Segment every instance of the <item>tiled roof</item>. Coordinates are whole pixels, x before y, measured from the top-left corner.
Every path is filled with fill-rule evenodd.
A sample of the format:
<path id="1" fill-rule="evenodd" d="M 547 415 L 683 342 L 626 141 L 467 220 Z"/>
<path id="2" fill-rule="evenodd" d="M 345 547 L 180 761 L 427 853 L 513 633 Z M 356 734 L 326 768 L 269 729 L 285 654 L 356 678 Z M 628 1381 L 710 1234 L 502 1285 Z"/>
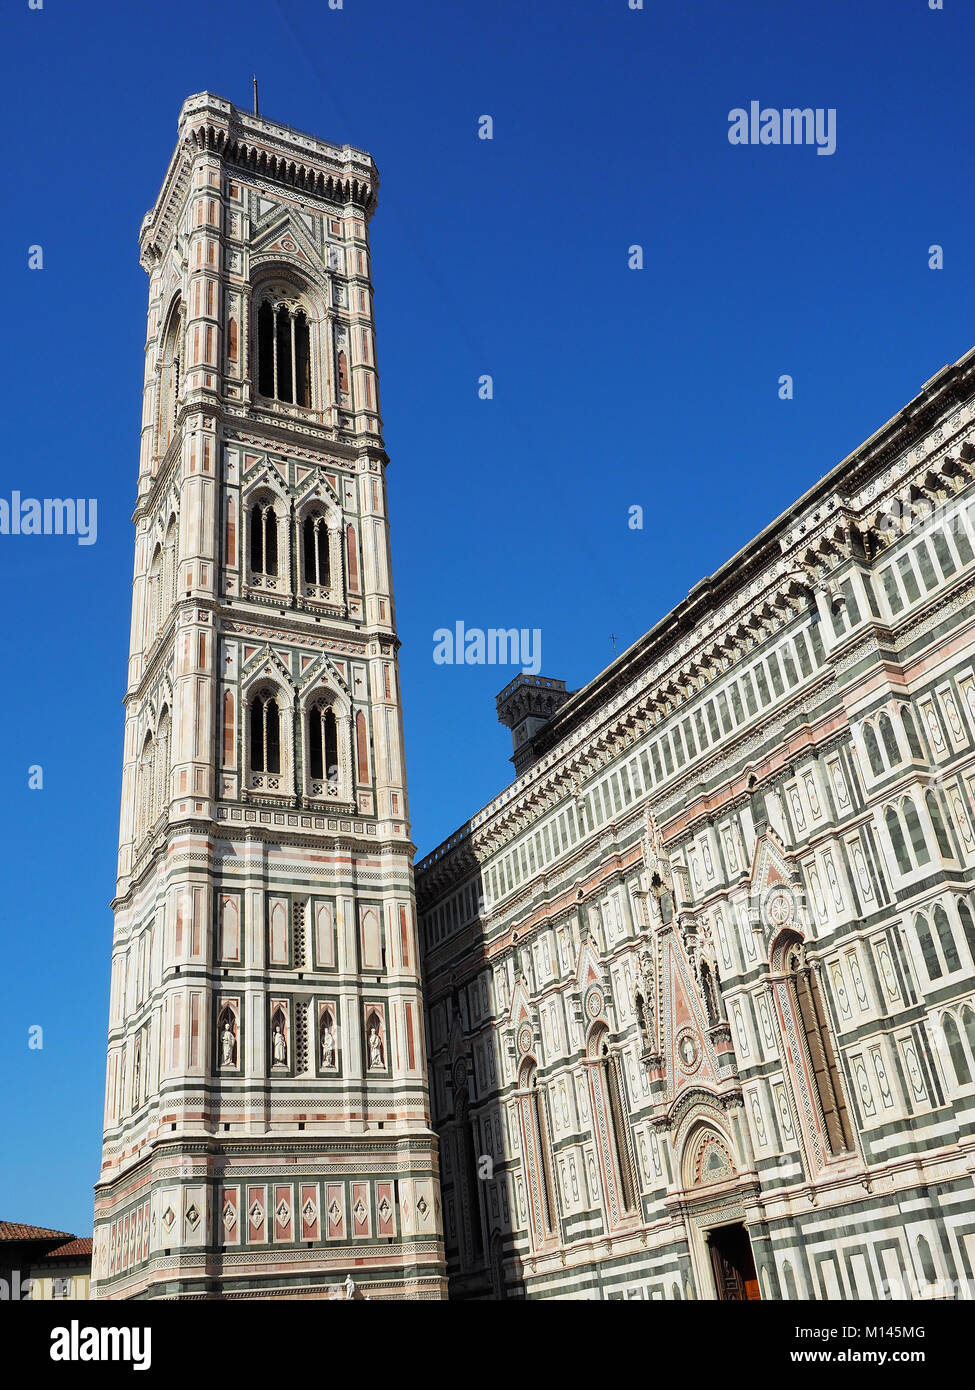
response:
<path id="1" fill-rule="evenodd" d="M 14 1222 L 0 1221 L 0 1241 L 15 1241 L 48 1240 L 59 1239 L 66 1242 L 76 1239 L 71 1233 Z"/>
<path id="2" fill-rule="evenodd" d="M 44 1254 L 42 1260 L 52 1260 L 71 1257 L 91 1256 L 93 1240 L 91 1236 L 84 1238 L 71 1238 L 63 1244 L 58 1246 Z"/>

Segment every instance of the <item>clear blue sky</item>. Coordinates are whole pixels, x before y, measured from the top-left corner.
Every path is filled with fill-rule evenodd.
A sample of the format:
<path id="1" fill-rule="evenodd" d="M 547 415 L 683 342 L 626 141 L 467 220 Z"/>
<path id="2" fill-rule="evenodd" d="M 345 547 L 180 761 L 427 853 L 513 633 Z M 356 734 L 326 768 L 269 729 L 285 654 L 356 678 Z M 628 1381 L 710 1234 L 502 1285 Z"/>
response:
<path id="1" fill-rule="evenodd" d="M 99 1151 L 126 660 L 146 294 L 136 235 L 167 166 L 183 97 L 204 88 L 247 106 L 256 66 L 265 115 L 374 154 L 383 180 L 372 240 L 414 835 L 422 855 L 509 781 L 510 734 L 495 722 L 494 697 L 515 670 L 434 665 L 432 631 L 455 624 L 541 628 L 543 672 L 580 686 L 639 635 L 912 396 L 926 380 L 973 345 L 972 59 L 975 25 L 969 0 L 930 12 L 927 0 L 686 0 L 630 11 L 626 0 L 348 1 L 336 12 L 322 0 L 169 0 L 165 5 L 8 0 L 0 26 L 0 77 L 8 144 L 0 235 L 6 308 L 1 495 L 98 497 L 99 542 L 0 536 L 4 604 L 3 921 L 0 1216 L 88 1232 Z M 836 108 L 837 151 L 729 145 L 728 112 L 755 99 L 764 106 Z M 28 245 L 44 246 L 44 271 L 27 270 Z M 495 400 L 477 400 L 480 374 L 494 376 Z M 44 790 L 28 791 L 28 765 L 43 765 Z M 480 115 L 494 117 L 494 141 L 475 138 Z M 629 245 L 644 246 L 645 269 L 627 269 Z M 795 400 L 778 400 L 777 379 L 794 376 Z M 927 269 L 930 244 L 944 246 L 944 270 Z M 645 530 L 627 529 L 631 505 L 645 507 Z M 44 1050 L 27 1049 L 29 1026 L 45 1028 Z"/>

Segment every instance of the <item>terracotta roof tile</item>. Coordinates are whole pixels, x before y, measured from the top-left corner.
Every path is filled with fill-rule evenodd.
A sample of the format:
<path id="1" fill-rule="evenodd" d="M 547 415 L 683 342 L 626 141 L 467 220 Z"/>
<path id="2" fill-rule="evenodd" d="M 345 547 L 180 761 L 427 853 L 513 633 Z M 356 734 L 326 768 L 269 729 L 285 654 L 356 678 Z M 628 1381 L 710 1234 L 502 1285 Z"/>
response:
<path id="1" fill-rule="evenodd" d="M 92 1256 L 93 1237 L 85 1238 L 73 1238 L 45 1253 L 42 1259 L 48 1260 L 60 1259 L 65 1257 L 86 1256 Z"/>
<path id="2" fill-rule="evenodd" d="M 76 1239 L 71 1233 L 25 1224 L 0 1220 L 0 1241 L 22 1241 L 60 1239 L 64 1241 L 71 1241 Z"/>

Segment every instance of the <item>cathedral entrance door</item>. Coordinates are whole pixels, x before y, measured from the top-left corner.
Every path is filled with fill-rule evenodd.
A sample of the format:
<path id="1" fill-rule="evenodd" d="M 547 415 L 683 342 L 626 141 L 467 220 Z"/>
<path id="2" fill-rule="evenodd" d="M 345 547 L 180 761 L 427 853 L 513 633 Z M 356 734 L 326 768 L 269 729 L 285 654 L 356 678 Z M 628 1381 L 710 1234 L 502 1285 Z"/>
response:
<path id="1" fill-rule="evenodd" d="M 721 1301 L 760 1301 L 759 1284 L 750 1242 L 745 1226 L 738 1223 L 713 1229 L 708 1232 L 707 1238 L 713 1266 L 717 1299 Z"/>

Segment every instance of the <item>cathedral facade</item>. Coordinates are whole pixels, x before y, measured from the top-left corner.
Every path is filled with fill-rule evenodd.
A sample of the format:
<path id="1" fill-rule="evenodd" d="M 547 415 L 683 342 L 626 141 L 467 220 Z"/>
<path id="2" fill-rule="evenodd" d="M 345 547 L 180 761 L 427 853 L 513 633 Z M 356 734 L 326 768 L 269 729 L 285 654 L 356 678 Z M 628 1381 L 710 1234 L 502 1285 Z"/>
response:
<path id="1" fill-rule="evenodd" d="M 975 1286 L 975 350 L 928 382 L 918 397 L 582 690 L 522 674 L 498 696 L 498 717 L 513 730 L 516 781 L 417 866 L 434 1127 L 439 1135 L 449 1292 L 454 1298 L 782 1299 L 973 1298 Z"/>
<path id="2" fill-rule="evenodd" d="M 379 180 L 370 156 L 348 146 L 333 146 L 202 92 L 183 103 L 175 154 L 139 238 L 149 294 L 114 940 L 102 1167 L 95 1200 L 94 1297 L 336 1297 L 440 1299 L 445 1293 L 435 1135 L 430 1124 L 402 730 L 368 240 Z"/>

